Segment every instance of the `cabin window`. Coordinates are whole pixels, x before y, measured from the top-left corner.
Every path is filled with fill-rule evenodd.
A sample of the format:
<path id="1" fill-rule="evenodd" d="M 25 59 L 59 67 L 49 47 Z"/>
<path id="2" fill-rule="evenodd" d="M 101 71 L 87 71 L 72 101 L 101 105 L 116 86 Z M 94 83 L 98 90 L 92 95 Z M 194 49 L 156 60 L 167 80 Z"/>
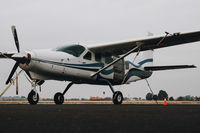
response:
<path id="1" fill-rule="evenodd" d="M 129 63 L 127 62 L 125 62 L 126 69 L 129 69 Z"/>
<path id="2" fill-rule="evenodd" d="M 97 61 L 101 61 L 101 54 L 95 54 L 95 60 Z"/>
<path id="3" fill-rule="evenodd" d="M 108 64 L 112 62 L 113 60 L 114 59 L 110 56 L 106 56 L 108 57 L 105 57 L 105 63 Z"/>
<path id="4" fill-rule="evenodd" d="M 87 52 L 83 57 L 84 59 L 91 60 L 92 57 L 91 52 Z"/>
<path id="5" fill-rule="evenodd" d="M 58 51 L 59 51 L 67 53 L 72 55 L 76 57 L 79 57 L 85 50 L 85 48 L 83 46 L 79 45 L 68 45 L 70 46 L 65 46 L 59 47 L 53 50 Z"/>

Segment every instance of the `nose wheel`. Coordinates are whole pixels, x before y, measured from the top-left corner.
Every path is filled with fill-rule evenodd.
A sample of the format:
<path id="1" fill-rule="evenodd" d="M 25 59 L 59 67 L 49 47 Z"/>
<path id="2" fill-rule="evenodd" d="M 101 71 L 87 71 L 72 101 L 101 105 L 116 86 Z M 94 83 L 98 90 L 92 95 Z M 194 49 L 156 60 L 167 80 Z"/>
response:
<path id="1" fill-rule="evenodd" d="M 28 95 L 28 99 L 27 97 L 29 103 L 32 105 L 33 105 L 37 104 L 39 100 L 39 96 L 37 92 L 36 94 L 36 92 L 32 90 Z"/>

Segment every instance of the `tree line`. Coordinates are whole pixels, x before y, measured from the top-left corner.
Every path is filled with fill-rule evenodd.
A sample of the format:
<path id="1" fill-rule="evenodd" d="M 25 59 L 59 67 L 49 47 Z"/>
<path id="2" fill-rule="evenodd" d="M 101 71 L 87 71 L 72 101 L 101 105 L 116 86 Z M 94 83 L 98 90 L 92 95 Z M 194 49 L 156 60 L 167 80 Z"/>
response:
<path id="1" fill-rule="evenodd" d="M 173 96 L 169 97 L 166 91 L 162 90 L 161 89 L 157 95 L 155 94 L 150 93 L 150 92 L 146 94 L 146 100 L 164 100 L 166 97 L 166 100 L 172 101 L 176 100 L 177 101 L 200 101 L 200 97 L 187 95 L 185 96 L 180 96 L 175 99 L 174 100 Z"/>

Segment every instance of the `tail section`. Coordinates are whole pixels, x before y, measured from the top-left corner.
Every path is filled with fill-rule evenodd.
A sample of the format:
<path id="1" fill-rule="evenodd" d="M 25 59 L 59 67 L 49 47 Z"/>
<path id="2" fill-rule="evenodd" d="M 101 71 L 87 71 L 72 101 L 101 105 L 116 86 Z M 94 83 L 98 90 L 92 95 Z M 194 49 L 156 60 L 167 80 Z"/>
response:
<path id="1" fill-rule="evenodd" d="M 126 71 L 126 73 L 123 84 L 124 83 L 128 83 L 139 80 L 148 78 L 152 75 L 153 71 L 169 70 L 176 69 L 197 68 L 193 65 L 182 65 L 164 66 L 153 66 L 153 51 L 151 50 L 146 50 L 148 51 L 141 52 L 136 58 L 133 62 L 127 61 L 126 60 L 126 65 L 131 67 Z"/>

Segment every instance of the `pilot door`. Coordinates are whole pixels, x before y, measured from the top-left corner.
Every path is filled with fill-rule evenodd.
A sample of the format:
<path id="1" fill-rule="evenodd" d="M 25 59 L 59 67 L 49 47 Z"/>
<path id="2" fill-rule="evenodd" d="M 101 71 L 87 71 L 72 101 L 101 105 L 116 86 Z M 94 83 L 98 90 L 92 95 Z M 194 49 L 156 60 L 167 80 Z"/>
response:
<path id="1" fill-rule="evenodd" d="M 118 83 L 122 83 L 122 82 L 124 78 L 125 73 L 124 64 L 124 59 L 122 59 L 120 60 L 114 64 L 114 81 Z"/>

